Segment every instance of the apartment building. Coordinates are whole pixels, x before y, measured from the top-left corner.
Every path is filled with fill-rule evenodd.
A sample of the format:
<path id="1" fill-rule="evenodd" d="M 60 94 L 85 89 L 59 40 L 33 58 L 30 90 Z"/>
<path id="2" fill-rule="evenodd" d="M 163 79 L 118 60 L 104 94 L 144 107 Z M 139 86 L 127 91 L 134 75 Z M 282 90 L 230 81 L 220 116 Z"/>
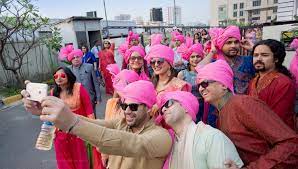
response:
<path id="1" fill-rule="evenodd" d="M 211 16 L 210 25 L 213 26 L 224 26 L 230 23 L 235 23 L 233 22 L 242 23 L 260 24 L 263 23 L 270 22 L 277 19 L 278 0 L 211 0 Z"/>
<path id="2" fill-rule="evenodd" d="M 289 21 L 297 19 L 294 17 L 297 16 L 298 0 L 278 0 L 278 4 L 277 17 L 277 21 Z"/>

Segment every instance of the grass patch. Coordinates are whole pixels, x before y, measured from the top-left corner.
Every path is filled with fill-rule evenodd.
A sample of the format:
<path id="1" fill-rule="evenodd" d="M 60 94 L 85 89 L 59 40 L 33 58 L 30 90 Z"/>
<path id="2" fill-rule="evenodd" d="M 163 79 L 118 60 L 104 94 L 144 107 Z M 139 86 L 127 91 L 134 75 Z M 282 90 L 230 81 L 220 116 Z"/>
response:
<path id="1" fill-rule="evenodd" d="M 19 94 L 20 94 L 20 93 L 22 89 L 21 89 L 14 87 L 8 87 L 6 88 L 0 88 L 0 95 L 6 97 L 13 96 Z"/>

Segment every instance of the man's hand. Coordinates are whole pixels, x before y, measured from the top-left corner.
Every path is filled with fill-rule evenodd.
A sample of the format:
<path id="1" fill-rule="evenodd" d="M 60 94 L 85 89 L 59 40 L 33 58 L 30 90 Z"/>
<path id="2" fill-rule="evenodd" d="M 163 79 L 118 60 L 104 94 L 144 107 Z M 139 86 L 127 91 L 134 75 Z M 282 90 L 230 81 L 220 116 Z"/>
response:
<path id="1" fill-rule="evenodd" d="M 26 98 L 30 97 L 29 93 L 25 90 L 23 90 L 22 89 L 21 94 L 23 98 L 22 100 L 24 104 L 24 106 L 26 110 L 27 111 L 34 115 L 39 115 L 37 116 L 41 115 L 42 110 L 41 105 L 39 102 L 30 100 Z M 25 85 L 26 85 L 31 82 L 27 80 L 25 81 Z"/>
<path id="2" fill-rule="evenodd" d="M 252 42 L 246 39 L 242 39 L 244 40 L 241 40 L 240 44 L 242 45 L 240 46 L 247 50 L 252 50 L 254 45 Z"/>
<path id="3" fill-rule="evenodd" d="M 225 168 L 213 168 L 216 169 L 241 169 L 239 168 L 238 168 L 235 162 L 231 160 L 226 160 L 224 163 Z"/>
<path id="4" fill-rule="evenodd" d="M 63 101 L 63 100 L 60 99 L 52 96 L 48 96 L 44 98 L 41 103 L 42 111 L 40 118 L 43 121 L 48 121 L 54 123 L 55 127 L 67 132 L 70 128 L 75 122 L 76 121 L 76 117 L 75 115 Z"/>

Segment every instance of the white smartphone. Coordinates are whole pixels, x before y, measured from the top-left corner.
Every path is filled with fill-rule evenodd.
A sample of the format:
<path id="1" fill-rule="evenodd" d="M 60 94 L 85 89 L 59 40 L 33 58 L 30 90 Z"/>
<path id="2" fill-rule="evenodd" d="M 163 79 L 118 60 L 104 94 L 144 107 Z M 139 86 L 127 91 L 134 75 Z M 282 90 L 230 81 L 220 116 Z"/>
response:
<path id="1" fill-rule="evenodd" d="M 31 96 L 27 98 L 30 100 L 41 102 L 42 99 L 47 96 L 48 90 L 48 86 L 47 84 L 39 83 L 31 83 L 31 82 L 26 85 L 26 90 L 29 94 Z"/>

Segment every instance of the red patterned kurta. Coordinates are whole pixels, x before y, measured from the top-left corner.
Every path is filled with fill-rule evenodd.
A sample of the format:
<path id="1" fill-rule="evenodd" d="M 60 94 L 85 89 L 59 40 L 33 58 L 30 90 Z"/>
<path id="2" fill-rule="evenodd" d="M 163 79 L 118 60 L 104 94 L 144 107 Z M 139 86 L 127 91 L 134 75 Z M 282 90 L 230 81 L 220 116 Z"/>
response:
<path id="1" fill-rule="evenodd" d="M 263 77 L 260 80 L 260 76 L 255 77 L 251 82 L 249 87 L 249 91 L 248 92 L 250 96 L 253 96 L 258 98 L 265 102 L 290 128 L 294 129 L 294 112 L 296 92 L 294 83 L 291 79 L 284 75 L 280 73 L 274 71 L 267 74 Z"/>
<path id="2" fill-rule="evenodd" d="M 269 169 L 273 168 L 284 169 L 295 169 L 298 165 L 298 135 L 283 122 L 266 104 L 259 100 L 250 96 L 238 95 L 231 97 L 229 100 L 219 113 L 219 129 L 227 135 L 235 145 L 241 158 L 248 169 Z"/>

